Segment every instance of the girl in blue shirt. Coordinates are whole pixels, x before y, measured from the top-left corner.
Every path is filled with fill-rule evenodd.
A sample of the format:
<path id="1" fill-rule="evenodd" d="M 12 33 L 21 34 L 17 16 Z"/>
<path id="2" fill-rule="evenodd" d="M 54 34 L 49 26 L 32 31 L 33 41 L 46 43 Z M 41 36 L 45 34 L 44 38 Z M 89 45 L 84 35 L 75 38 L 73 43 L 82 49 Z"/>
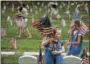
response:
<path id="1" fill-rule="evenodd" d="M 80 24 L 81 25 L 79 20 L 77 20 L 73 23 L 75 23 L 74 26 L 75 24 L 75 28 L 72 32 L 72 34 L 70 40 L 67 44 L 71 45 L 70 46 L 68 50 L 68 55 L 77 55 L 75 56 L 79 55 L 82 49 L 82 45 L 83 39 L 82 32 L 80 28 Z"/>
<path id="2" fill-rule="evenodd" d="M 63 63 L 63 59 L 61 55 L 62 52 L 64 52 L 64 47 L 60 41 L 59 39 L 60 35 L 59 37 L 60 34 L 59 31 L 55 30 L 55 34 L 53 35 L 55 35 L 53 39 L 53 37 L 49 38 L 47 36 L 47 38 L 43 40 L 42 44 L 45 48 L 45 64 L 62 64 Z"/>

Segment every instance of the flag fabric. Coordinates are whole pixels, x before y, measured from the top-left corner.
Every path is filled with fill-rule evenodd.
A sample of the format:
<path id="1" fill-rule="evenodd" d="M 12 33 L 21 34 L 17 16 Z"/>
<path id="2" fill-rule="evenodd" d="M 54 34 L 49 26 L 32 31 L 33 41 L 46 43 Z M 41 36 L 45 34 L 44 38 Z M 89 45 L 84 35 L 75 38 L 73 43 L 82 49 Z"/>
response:
<path id="1" fill-rule="evenodd" d="M 85 25 L 86 24 L 82 22 L 81 27 L 81 29 L 84 36 L 87 32 L 88 30 L 88 27 Z"/>
<path id="2" fill-rule="evenodd" d="M 16 49 L 16 39 L 12 38 L 10 42 L 11 48 Z"/>
<path id="3" fill-rule="evenodd" d="M 40 29 L 41 34 L 45 36 L 51 36 L 49 35 L 53 33 L 53 28 L 52 30 L 50 19 L 47 17 L 43 17 L 45 18 L 40 19 L 40 26 L 38 27 L 42 27 Z"/>
<path id="4" fill-rule="evenodd" d="M 48 36 L 49 36 L 53 33 L 53 29 L 50 27 L 46 27 L 48 28 L 42 28 L 41 33 L 42 34 L 45 36 L 45 35 Z"/>
<path id="5" fill-rule="evenodd" d="M 38 64 L 44 64 L 44 62 L 42 52 L 41 48 L 40 47 L 39 55 Z"/>
<path id="6" fill-rule="evenodd" d="M 89 61 L 88 60 L 84 58 L 84 59 L 81 60 L 81 64 L 89 64 Z"/>
<path id="7" fill-rule="evenodd" d="M 83 49 L 83 51 L 81 55 L 82 60 L 81 58 L 81 64 L 89 64 L 89 60 L 86 49 Z"/>
<path id="8" fill-rule="evenodd" d="M 50 21 L 48 17 L 45 17 L 43 18 L 38 21 L 34 21 L 32 24 L 32 25 L 38 27 L 35 29 L 38 29 L 43 36 L 49 36 L 53 33 L 53 29 L 52 29 Z"/>
<path id="9" fill-rule="evenodd" d="M 83 35 L 85 35 L 87 33 L 88 29 L 88 28 L 83 21 L 82 23 L 81 21 L 81 30 Z M 71 36 L 73 29 L 74 31 L 75 25 L 74 24 L 71 24 L 69 31 L 68 31 Z"/>

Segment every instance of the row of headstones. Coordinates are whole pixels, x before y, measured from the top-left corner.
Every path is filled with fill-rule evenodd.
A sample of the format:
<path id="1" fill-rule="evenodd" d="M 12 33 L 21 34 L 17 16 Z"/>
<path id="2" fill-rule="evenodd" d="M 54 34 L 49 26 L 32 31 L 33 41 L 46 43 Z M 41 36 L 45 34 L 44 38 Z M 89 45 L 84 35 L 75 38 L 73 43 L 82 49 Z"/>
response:
<path id="1" fill-rule="evenodd" d="M 50 2 L 50 3 L 48 3 L 48 5 L 46 6 L 44 5 L 44 3 L 42 3 L 41 7 L 38 8 L 36 5 L 34 5 L 34 8 L 36 11 L 35 11 L 35 14 L 38 14 L 38 12 L 41 12 L 42 11 L 42 7 L 44 7 L 45 9 L 47 9 L 47 6 L 50 6 L 51 4 L 55 4 L 58 5 L 58 3 Z M 74 5 L 74 3 L 72 3 L 73 4 L 69 3 L 67 4 L 67 8 L 66 8 L 66 14 L 70 14 L 70 10 L 69 11 L 71 5 Z M 3 6 L 2 6 L 3 8 L 2 8 L 2 13 L 5 13 L 6 9 L 7 9 L 7 5 L 3 3 Z M 77 10 L 77 12 L 79 12 L 79 9 L 78 8 L 83 5 L 84 3 L 80 5 L 80 4 L 78 4 L 76 5 L 75 10 Z M 90 11 L 88 10 L 88 4 L 87 3 L 84 5 L 84 8 L 87 13 Z M 33 8 L 30 7 L 28 4 L 26 6 L 28 10 L 30 10 L 30 12 L 33 12 Z M 62 9 L 63 7 L 66 6 L 66 4 L 65 3 L 62 3 L 62 5 L 59 6 L 60 9 Z M 15 5 L 14 4 L 12 4 L 12 12 L 14 12 L 15 9 Z M 39 4 L 37 3 L 39 5 L 40 3 Z M 71 5 L 70 4 L 71 4 Z M 17 8 L 18 8 L 18 7 Z M 49 10 L 48 10 L 49 11 Z"/>
<path id="2" fill-rule="evenodd" d="M 34 56 L 30 55 L 22 55 L 24 56 L 19 57 L 19 64 L 38 64 L 37 61 L 38 63 L 38 58 Z M 63 59 L 63 64 L 81 64 L 81 58 L 79 57 L 74 56 L 70 55 L 72 56 L 64 56 L 63 58 L 64 60 Z"/>

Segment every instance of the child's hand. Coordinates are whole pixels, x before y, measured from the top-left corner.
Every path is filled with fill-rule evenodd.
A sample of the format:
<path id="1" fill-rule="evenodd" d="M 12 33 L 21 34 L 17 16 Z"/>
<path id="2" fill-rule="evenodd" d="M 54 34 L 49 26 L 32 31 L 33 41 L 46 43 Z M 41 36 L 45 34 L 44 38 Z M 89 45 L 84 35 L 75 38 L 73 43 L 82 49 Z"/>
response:
<path id="1" fill-rule="evenodd" d="M 54 50 L 56 51 L 52 51 L 53 56 L 54 55 L 58 54 L 58 51 Z"/>
<path id="2" fill-rule="evenodd" d="M 66 47 L 70 45 L 71 44 L 68 40 L 68 43 L 67 41 L 65 45 Z"/>

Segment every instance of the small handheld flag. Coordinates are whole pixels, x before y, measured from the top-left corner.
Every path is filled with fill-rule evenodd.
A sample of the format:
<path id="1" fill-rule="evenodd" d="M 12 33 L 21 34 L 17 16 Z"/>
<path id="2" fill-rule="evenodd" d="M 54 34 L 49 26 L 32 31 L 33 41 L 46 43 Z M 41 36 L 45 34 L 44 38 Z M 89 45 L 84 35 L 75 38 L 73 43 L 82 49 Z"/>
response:
<path id="1" fill-rule="evenodd" d="M 42 51 L 40 47 L 39 55 L 38 64 L 44 64 L 43 56 L 42 55 Z"/>
<path id="2" fill-rule="evenodd" d="M 12 49 L 16 49 L 16 39 L 14 38 L 12 38 L 10 42 L 10 45 Z"/>

